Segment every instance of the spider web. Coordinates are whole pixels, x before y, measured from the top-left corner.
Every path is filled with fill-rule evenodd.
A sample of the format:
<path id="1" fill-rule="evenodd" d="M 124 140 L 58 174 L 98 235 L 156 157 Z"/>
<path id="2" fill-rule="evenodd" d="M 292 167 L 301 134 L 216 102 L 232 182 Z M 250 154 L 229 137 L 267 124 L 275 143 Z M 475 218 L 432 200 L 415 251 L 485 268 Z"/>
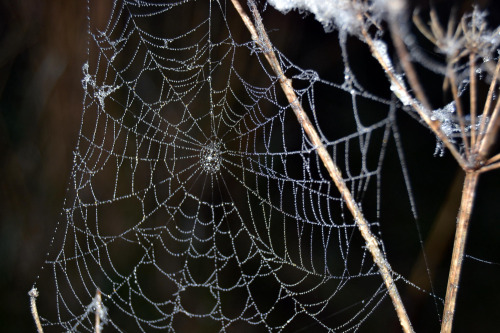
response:
<path id="1" fill-rule="evenodd" d="M 96 313 L 106 330 L 129 331 L 277 331 L 309 328 L 340 331 L 357 330 L 388 294 L 345 204 L 296 118 L 260 49 L 250 38 L 229 1 L 184 1 L 173 3 L 114 0 L 104 25 L 93 14 L 94 2 L 89 2 L 89 61 L 84 64 L 82 84 L 84 91 L 82 122 L 62 217 L 44 271 L 51 275 L 52 286 L 38 286 L 43 295 L 53 295 L 57 314 L 41 313 L 43 326 L 75 331 L 95 331 Z M 344 70 L 338 84 L 323 80 L 316 72 L 297 67 L 276 49 L 277 55 L 285 74 L 290 77 L 303 107 L 309 115 L 376 235 L 378 236 L 381 170 L 386 144 L 393 130 L 392 103 L 369 94 L 356 80 L 350 68 L 345 42 L 341 37 Z M 341 128 L 315 108 L 321 99 L 332 98 L 332 94 L 349 103 L 348 124 Z M 364 119 L 357 103 L 372 103 L 383 111 Z M 103 308 L 96 304 L 96 291 L 102 295 Z"/>

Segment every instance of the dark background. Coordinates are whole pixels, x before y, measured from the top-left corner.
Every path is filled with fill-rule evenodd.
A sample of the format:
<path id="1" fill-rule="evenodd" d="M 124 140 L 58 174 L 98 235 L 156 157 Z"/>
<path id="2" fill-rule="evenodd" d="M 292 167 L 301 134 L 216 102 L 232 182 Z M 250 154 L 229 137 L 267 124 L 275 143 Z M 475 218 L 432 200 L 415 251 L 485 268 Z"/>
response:
<path id="1" fill-rule="evenodd" d="M 86 1 L 48 0 L 5 0 L 0 3 L 0 256 L 0 325 L 3 331 L 29 332 L 35 330 L 30 313 L 28 292 L 40 271 L 60 215 L 73 158 L 72 154 L 79 129 L 83 95 L 81 68 L 86 59 L 87 36 Z M 455 219 L 460 191 L 452 187 L 460 172 L 450 156 L 434 157 L 435 139 L 429 131 L 403 112 L 398 112 L 397 117 L 415 199 L 422 239 L 426 240 L 439 214 L 447 212 L 448 231 L 438 237 L 442 249 L 433 247 L 427 258 L 435 261 L 434 286 L 438 295 L 444 296 Z M 416 283 L 422 283 L 422 275 L 415 266 L 421 252 L 416 225 L 412 218 L 395 148 L 390 146 L 383 178 L 382 209 L 382 230 L 389 261 L 395 270 Z M 264 19 L 272 40 L 282 52 L 303 68 L 313 67 L 324 78 L 333 80 L 342 68 L 335 34 L 325 35 L 321 26 L 311 17 L 293 13 L 284 17 L 268 7 Z M 494 331 L 500 321 L 500 308 L 497 304 L 500 296 L 500 266 L 481 263 L 468 259 L 465 263 L 458 303 L 455 327 L 455 332 Z M 499 203 L 500 175 L 498 170 L 482 176 L 477 193 L 467 250 L 470 255 L 500 264 L 500 220 Z M 416 330 L 421 332 L 438 331 L 437 312 L 431 297 L 423 298 L 400 284 L 400 289 Z M 358 78 L 370 90 L 382 95 L 388 89 L 382 74 L 360 43 L 352 42 L 353 61 L 359 61 Z M 387 300 L 378 314 L 382 320 L 371 320 L 360 331 L 388 331 L 377 324 L 385 323 L 397 333 L 398 325 L 391 304 Z M 432 99 L 439 102 L 441 81 L 425 74 L 421 77 Z M 499 8 L 494 1 L 482 1 L 482 6 L 489 8 L 493 21 L 498 25 Z M 444 12 L 450 8 L 452 1 L 433 1 Z M 469 3 L 462 3 L 458 10 L 471 8 Z M 421 2 L 422 12 L 426 13 L 426 4 Z M 103 0 L 103 10 L 95 9 L 95 13 L 105 13 Z"/>

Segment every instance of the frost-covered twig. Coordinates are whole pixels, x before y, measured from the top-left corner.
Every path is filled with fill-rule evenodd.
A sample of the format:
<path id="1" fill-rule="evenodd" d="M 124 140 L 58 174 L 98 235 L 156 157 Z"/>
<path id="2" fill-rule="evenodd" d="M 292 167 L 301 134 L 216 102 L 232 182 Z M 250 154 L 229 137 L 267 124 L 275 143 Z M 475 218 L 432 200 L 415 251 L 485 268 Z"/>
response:
<path id="1" fill-rule="evenodd" d="M 28 295 L 30 296 L 30 304 L 31 312 L 37 328 L 37 332 L 39 333 L 43 333 L 43 329 L 40 320 L 36 304 L 36 299 L 39 295 L 38 289 L 34 287 L 29 291 Z"/>
<path id="2" fill-rule="evenodd" d="M 372 54 L 377 60 L 384 70 L 391 84 L 391 89 L 404 105 L 409 105 L 415 109 L 420 117 L 444 144 L 455 158 L 462 168 L 466 168 L 466 162 L 453 144 L 441 129 L 441 122 L 433 119 L 431 114 L 427 108 L 417 100 L 412 97 L 407 89 L 395 73 L 393 67 L 388 64 L 384 60 L 386 56 L 378 45 L 383 42 L 381 41 L 375 42 L 364 28 L 363 30 L 364 39 L 370 47 Z"/>
<path id="3" fill-rule="evenodd" d="M 402 327 L 405 332 L 413 332 L 413 329 L 392 276 L 392 270 L 380 248 L 377 240 L 371 232 L 367 222 L 364 216 L 349 190 L 342 177 L 341 172 L 334 162 L 323 144 L 317 132 L 300 104 L 291 84 L 291 80 L 287 78 L 284 74 L 273 50 L 273 47 L 263 26 L 261 18 L 253 1 L 251 0 L 249 2 L 255 21 L 255 26 L 252 22 L 241 6 L 238 0 L 231 0 L 246 26 L 250 32 L 254 41 L 260 46 L 264 53 L 266 58 L 276 74 L 279 78 L 280 84 L 300 124 L 317 150 L 319 156 L 328 172 L 342 196 L 356 223 L 377 266 L 386 286 L 400 321 Z"/>
<path id="4" fill-rule="evenodd" d="M 101 319 L 106 319 L 105 313 L 105 309 L 102 303 L 102 298 L 100 290 L 97 290 L 96 295 L 94 300 L 95 302 L 95 333 L 101 333 L 102 331 L 102 326 Z"/>

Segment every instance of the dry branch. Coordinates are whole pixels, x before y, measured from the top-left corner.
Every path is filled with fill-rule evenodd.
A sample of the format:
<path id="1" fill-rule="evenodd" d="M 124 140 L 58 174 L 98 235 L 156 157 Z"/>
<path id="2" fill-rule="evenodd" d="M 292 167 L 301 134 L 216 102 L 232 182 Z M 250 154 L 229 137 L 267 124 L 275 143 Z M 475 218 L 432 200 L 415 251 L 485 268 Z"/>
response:
<path id="1" fill-rule="evenodd" d="M 36 303 L 36 299 L 39 295 L 38 289 L 34 287 L 29 291 L 28 295 L 30 296 L 30 304 L 31 312 L 37 328 L 37 332 L 39 333 L 43 333 L 43 329 L 40 320 L 37 309 Z"/>
<path id="2" fill-rule="evenodd" d="M 102 332 L 101 315 L 103 311 L 102 297 L 101 294 L 100 290 L 97 290 L 95 298 L 95 325 L 95 333 L 100 333 Z"/>
<path id="3" fill-rule="evenodd" d="M 442 333 L 447 333 L 451 332 L 456 304 L 456 299 L 459 286 L 460 274 L 463 261 L 468 228 L 474 200 L 476 187 L 479 175 L 477 172 L 471 172 L 466 174 L 463 190 L 460 211 L 458 217 L 454 246 L 446 295 L 441 330 Z"/>

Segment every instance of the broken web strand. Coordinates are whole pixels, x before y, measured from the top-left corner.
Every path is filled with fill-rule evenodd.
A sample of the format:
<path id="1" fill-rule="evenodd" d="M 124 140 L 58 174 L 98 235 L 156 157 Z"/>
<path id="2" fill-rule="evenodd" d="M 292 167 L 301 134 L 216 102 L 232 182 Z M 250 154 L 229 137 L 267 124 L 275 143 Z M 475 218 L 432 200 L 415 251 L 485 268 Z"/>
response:
<path id="1" fill-rule="evenodd" d="M 256 24 L 256 28 L 250 19 L 245 13 L 237 0 L 231 0 L 251 34 L 254 41 L 260 45 L 265 54 L 266 58 L 280 80 L 280 84 L 302 127 L 308 135 L 317 151 L 323 163 L 340 192 L 354 218 L 357 225 L 376 264 L 385 283 L 403 329 L 406 332 L 414 332 L 392 276 L 392 270 L 384 255 L 380 250 L 378 242 L 371 232 L 369 227 L 362 213 L 343 180 L 340 171 L 334 163 L 306 114 L 299 103 L 291 85 L 291 80 L 286 78 L 273 51 L 273 47 L 264 29 L 260 15 L 254 2 L 250 0 L 249 3 Z"/>

